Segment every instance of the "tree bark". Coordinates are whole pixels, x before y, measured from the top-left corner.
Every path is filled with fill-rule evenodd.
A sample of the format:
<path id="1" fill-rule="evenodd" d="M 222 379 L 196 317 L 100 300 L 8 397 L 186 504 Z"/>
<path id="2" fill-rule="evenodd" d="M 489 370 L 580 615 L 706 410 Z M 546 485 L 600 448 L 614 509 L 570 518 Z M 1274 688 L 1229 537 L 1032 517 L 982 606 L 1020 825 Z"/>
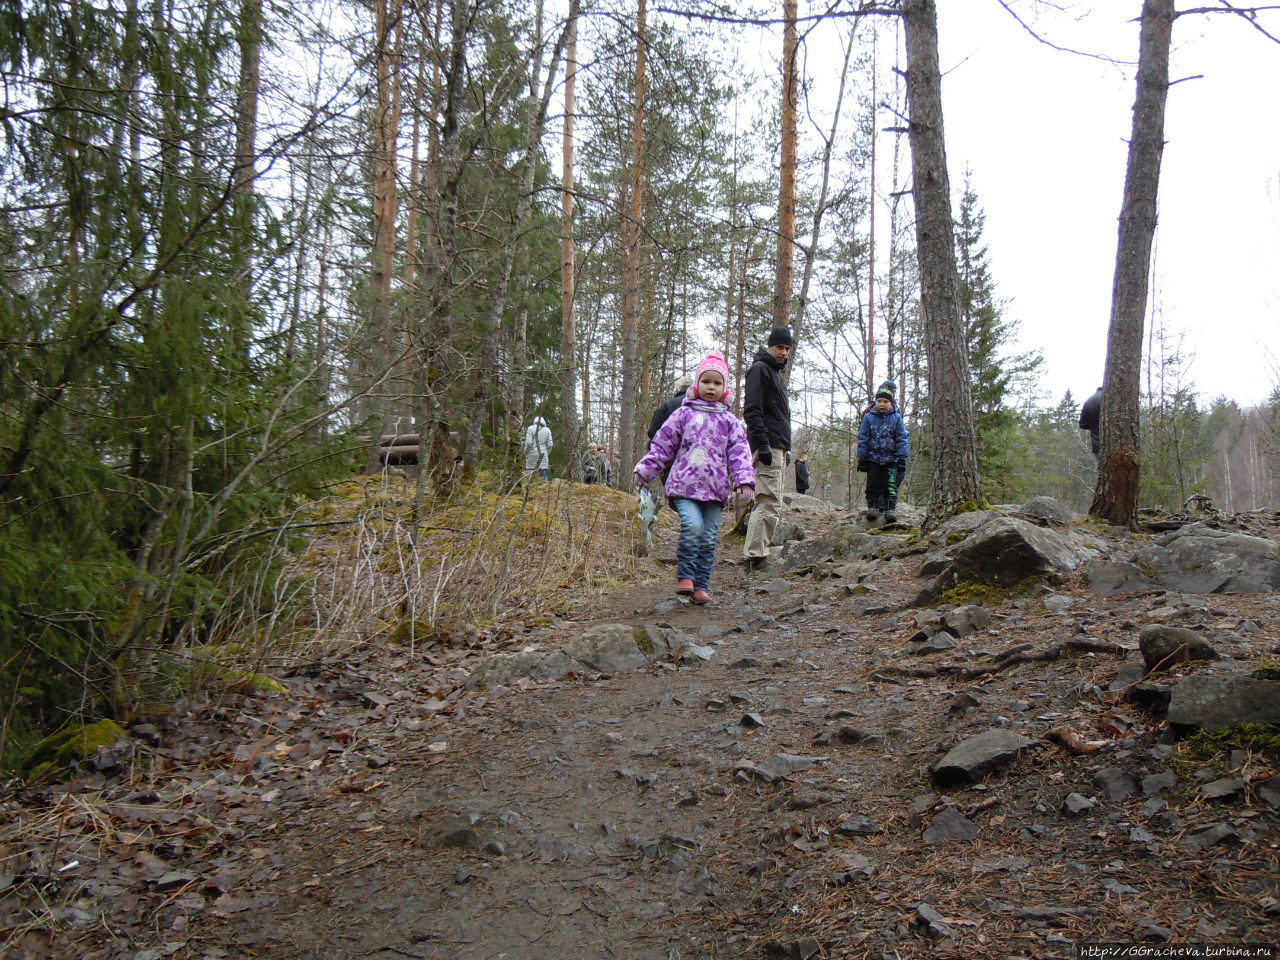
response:
<path id="1" fill-rule="evenodd" d="M 1140 470 L 1139 435 L 1139 403 L 1141 356 L 1151 250 L 1155 230 L 1160 168 L 1164 143 L 1164 122 L 1169 81 L 1169 56 L 1175 11 L 1173 0 L 1144 0 L 1141 19 L 1137 88 L 1119 227 L 1102 405 L 1098 479 L 1090 514 L 1136 529 Z"/>
<path id="2" fill-rule="evenodd" d="M 416 360 L 414 375 L 419 385 L 417 427 L 420 442 L 419 471 L 441 476 L 452 460 L 449 435 L 451 427 L 446 416 L 444 391 L 447 383 L 448 351 L 452 330 L 458 199 L 462 174 L 462 128 L 466 79 L 465 56 L 471 10 L 463 0 L 457 0 L 451 7 L 451 35 L 447 50 L 448 66 L 444 73 L 444 99 L 441 123 L 438 193 L 434 203 L 434 224 L 426 267 L 429 307 L 425 330 L 421 333 L 415 346 Z"/>
<path id="3" fill-rule="evenodd" d="M 622 393 L 620 405 L 620 458 L 617 488 L 630 491 L 633 486 L 631 468 L 638 458 L 637 427 L 637 366 L 640 312 L 640 263 L 645 105 L 646 0 L 638 0 L 635 75 L 633 94 L 631 162 L 629 193 L 629 213 L 623 217 L 624 297 L 622 323 Z"/>
<path id="4" fill-rule="evenodd" d="M 564 111 L 562 149 L 561 234 L 562 356 L 562 399 L 568 475 L 571 480 L 580 480 L 581 466 L 577 451 L 579 420 L 576 404 L 577 368 L 577 342 L 575 304 L 575 255 L 573 239 L 573 170 L 574 158 L 573 139 L 575 102 L 577 35 L 577 1 L 571 0 L 567 28 L 567 50 L 565 61 Z M 582 410 L 582 424 L 586 423 L 587 409 Z"/>
<path id="5" fill-rule="evenodd" d="M 777 248 L 773 313 L 773 326 L 789 326 L 791 315 L 795 229 L 797 147 L 797 113 L 799 82 L 797 61 L 798 41 L 797 26 L 797 0 L 784 0 L 784 43 L 782 69 L 781 133 Z M 789 364 L 783 377 L 789 375 Z"/>
<path id="6" fill-rule="evenodd" d="M 806 253 L 799 295 L 796 302 L 793 323 L 793 336 L 799 338 L 803 327 L 812 275 L 818 251 L 822 222 L 827 208 L 832 154 L 847 81 L 847 74 L 854 42 L 854 36 L 852 30 L 845 50 L 830 131 L 825 140 L 822 161 L 821 185 L 812 224 L 809 244 Z M 791 367 L 789 363 L 785 370 L 789 374 Z"/>
<path id="7" fill-rule="evenodd" d="M 388 432 L 393 426 L 392 406 L 395 396 L 389 382 L 393 356 L 393 346 L 399 339 L 392 334 L 390 291 L 394 257 L 397 202 L 396 183 L 396 153 L 398 118 L 398 73 L 392 68 L 397 52 L 394 48 L 400 0 L 378 0 L 375 4 L 375 42 L 376 110 L 374 118 L 374 177 L 372 187 L 373 234 L 370 318 L 365 361 L 371 383 L 368 403 L 376 426 L 374 434 Z M 371 447 L 367 465 L 369 472 L 381 470 L 380 455 L 375 442 Z"/>
<path id="8" fill-rule="evenodd" d="M 902 7 L 906 37 L 909 120 L 917 242 L 929 377 L 929 395 L 933 466 L 933 484 L 925 526 L 932 527 L 980 501 L 965 333 L 960 309 L 949 182 L 945 152 L 935 3 L 931 0 L 905 0 Z"/>

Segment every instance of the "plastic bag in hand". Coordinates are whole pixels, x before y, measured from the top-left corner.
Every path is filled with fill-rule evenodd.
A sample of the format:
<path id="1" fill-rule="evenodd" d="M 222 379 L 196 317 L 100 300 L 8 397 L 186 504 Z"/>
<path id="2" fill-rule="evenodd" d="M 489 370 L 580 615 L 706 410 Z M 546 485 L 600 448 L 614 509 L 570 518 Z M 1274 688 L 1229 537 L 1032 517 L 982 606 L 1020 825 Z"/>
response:
<path id="1" fill-rule="evenodd" d="M 647 525 L 653 524 L 656 520 L 658 509 L 658 504 L 650 490 L 646 487 L 641 487 L 638 492 L 638 513 L 641 520 Z"/>

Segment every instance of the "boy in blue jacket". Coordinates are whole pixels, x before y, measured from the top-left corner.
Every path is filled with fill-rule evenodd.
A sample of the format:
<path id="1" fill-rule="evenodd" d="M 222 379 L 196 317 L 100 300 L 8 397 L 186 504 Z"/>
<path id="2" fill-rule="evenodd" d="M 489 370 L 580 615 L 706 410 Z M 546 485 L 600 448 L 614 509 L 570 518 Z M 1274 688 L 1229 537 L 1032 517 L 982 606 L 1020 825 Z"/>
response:
<path id="1" fill-rule="evenodd" d="M 877 391 L 874 406 L 866 412 L 860 424 L 857 448 L 858 470 L 867 474 L 866 494 L 867 518 L 874 521 L 884 512 L 885 520 L 890 523 L 896 522 L 897 490 L 897 478 L 904 469 L 909 450 L 909 440 L 905 424 L 893 401 L 893 393 L 883 384 Z"/>

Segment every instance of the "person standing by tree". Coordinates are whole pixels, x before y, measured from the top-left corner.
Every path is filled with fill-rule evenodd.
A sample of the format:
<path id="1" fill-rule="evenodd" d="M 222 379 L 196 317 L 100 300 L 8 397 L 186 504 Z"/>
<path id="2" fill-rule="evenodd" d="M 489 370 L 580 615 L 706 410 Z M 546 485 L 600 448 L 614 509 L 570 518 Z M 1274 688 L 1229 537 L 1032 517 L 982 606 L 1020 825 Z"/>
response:
<path id="1" fill-rule="evenodd" d="M 692 377 L 683 376 L 674 383 L 674 394 L 657 407 L 653 415 L 647 431 L 650 443 L 668 417 L 682 405 L 686 392 L 693 383 Z"/>
<path id="2" fill-rule="evenodd" d="M 665 422 L 682 404 L 688 391 L 694 382 L 692 377 L 686 375 L 677 379 L 674 385 L 674 394 L 660 404 L 655 410 L 647 431 L 650 444 Z M 661 475 L 661 482 L 665 484 L 669 471 L 665 469 Z M 661 497 L 656 497 L 654 502 L 661 504 Z"/>
<path id="3" fill-rule="evenodd" d="M 606 483 L 606 463 L 596 443 L 590 443 L 587 452 L 582 459 L 583 482 L 590 485 Z"/>
<path id="4" fill-rule="evenodd" d="M 525 472 L 530 473 L 537 470 L 543 480 L 548 480 L 549 456 L 553 441 L 551 432 L 544 419 L 540 415 L 535 417 L 525 432 L 523 442 L 525 454 Z"/>
<path id="5" fill-rule="evenodd" d="M 904 471 L 909 449 L 909 440 L 903 419 L 895 407 L 892 392 L 881 386 L 876 395 L 874 408 L 865 414 L 860 425 L 857 446 L 857 470 L 867 474 L 866 495 L 868 520 L 877 520 L 883 510 L 887 522 L 896 523 L 897 492 L 896 477 L 898 469 Z"/>
<path id="6" fill-rule="evenodd" d="M 808 462 L 808 456 L 807 452 L 802 452 L 795 462 L 795 486 L 797 494 L 804 495 L 809 488 L 810 484 L 807 464 Z"/>
<path id="7" fill-rule="evenodd" d="M 1081 408 L 1078 424 L 1080 429 L 1089 431 L 1091 451 L 1096 460 L 1099 456 L 1100 446 L 1100 418 L 1102 402 L 1102 389 L 1100 386 L 1084 403 Z"/>
<path id="8" fill-rule="evenodd" d="M 755 470 L 755 505 L 749 518 L 743 555 L 748 565 L 756 566 L 767 557 L 774 532 L 781 515 L 784 461 L 791 444 L 789 404 L 782 372 L 791 354 L 794 339 L 789 328 L 780 326 L 771 330 L 766 348 L 759 351 L 745 377 L 745 402 L 743 412 Z"/>

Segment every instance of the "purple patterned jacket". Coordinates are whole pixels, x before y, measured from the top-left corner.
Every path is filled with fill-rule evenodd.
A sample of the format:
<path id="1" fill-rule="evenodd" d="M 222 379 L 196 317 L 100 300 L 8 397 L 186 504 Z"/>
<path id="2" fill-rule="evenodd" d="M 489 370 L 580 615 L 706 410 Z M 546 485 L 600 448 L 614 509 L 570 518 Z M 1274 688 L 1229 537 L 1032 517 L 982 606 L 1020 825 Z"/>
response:
<path id="1" fill-rule="evenodd" d="M 635 467 L 635 475 L 645 483 L 652 481 L 670 464 L 671 469 L 663 491 L 669 499 L 683 498 L 698 501 L 716 501 L 727 505 L 733 489 L 744 485 L 755 486 L 755 477 L 751 462 L 751 452 L 743 425 L 723 402 L 709 403 L 700 399 L 687 397 L 682 404 L 666 421 L 652 440 L 649 451 Z"/>

